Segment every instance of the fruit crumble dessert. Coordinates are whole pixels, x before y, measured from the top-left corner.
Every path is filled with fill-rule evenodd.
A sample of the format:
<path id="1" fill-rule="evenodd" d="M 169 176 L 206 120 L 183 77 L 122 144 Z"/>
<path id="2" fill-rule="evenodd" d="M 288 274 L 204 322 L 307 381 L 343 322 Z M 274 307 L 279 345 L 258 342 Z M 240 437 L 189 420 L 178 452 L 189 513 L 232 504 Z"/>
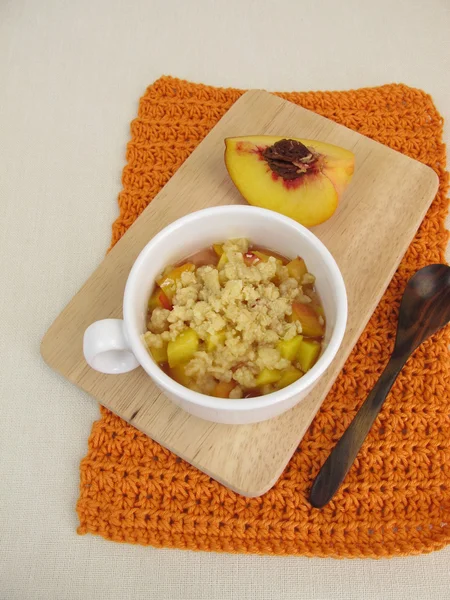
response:
<path id="1" fill-rule="evenodd" d="M 325 329 L 325 314 L 314 286 L 315 280 L 302 258 L 288 259 L 269 250 L 251 245 L 247 239 L 233 239 L 200 251 L 177 265 L 167 267 L 158 279 L 148 304 L 147 332 L 143 336 L 143 340 L 156 363 L 177 382 L 195 391 L 212 396 L 234 399 L 267 394 L 291 385 L 312 367 L 320 355 Z"/>

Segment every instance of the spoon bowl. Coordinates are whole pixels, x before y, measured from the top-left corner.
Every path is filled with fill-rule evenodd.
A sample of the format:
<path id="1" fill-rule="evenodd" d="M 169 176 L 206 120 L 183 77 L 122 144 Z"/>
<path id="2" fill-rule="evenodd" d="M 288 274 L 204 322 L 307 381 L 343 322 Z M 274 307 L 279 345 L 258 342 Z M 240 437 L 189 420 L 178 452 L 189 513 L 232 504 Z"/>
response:
<path id="1" fill-rule="evenodd" d="M 450 267 L 443 264 L 433 264 L 421 269 L 409 280 L 401 301 L 394 354 L 398 353 L 402 354 L 407 353 L 407 357 L 424 341 L 450 321 Z"/>

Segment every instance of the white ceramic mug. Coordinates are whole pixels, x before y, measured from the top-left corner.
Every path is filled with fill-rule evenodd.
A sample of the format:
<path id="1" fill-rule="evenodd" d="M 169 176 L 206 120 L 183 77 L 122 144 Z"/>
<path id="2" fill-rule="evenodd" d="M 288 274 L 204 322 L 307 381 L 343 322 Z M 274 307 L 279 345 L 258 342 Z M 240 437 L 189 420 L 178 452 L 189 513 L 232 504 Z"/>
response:
<path id="1" fill-rule="evenodd" d="M 179 219 L 158 233 L 143 249 L 132 267 L 126 284 L 123 302 L 123 320 L 110 319 L 94 322 L 86 331 L 84 337 L 84 354 L 89 366 L 101 372 L 111 374 L 124 373 L 141 366 L 169 399 L 186 411 L 198 417 L 211 421 L 232 424 L 242 424 L 262 421 L 278 415 L 297 404 L 308 394 L 334 358 L 343 338 L 347 317 L 347 300 L 344 282 L 335 260 L 320 240 L 307 229 L 291 219 L 269 210 L 239 205 L 230 205 L 201 210 Z M 167 265 L 173 264 L 214 243 L 240 237 L 246 237 L 253 243 L 273 250 L 287 257 L 301 256 L 306 262 L 309 271 L 316 275 L 316 287 L 321 298 L 326 317 L 326 331 L 324 349 L 316 364 L 301 378 L 286 388 L 264 396 L 235 400 L 216 398 L 193 391 L 176 382 L 155 363 L 141 339 L 146 330 L 147 303 L 156 279 Z"/>

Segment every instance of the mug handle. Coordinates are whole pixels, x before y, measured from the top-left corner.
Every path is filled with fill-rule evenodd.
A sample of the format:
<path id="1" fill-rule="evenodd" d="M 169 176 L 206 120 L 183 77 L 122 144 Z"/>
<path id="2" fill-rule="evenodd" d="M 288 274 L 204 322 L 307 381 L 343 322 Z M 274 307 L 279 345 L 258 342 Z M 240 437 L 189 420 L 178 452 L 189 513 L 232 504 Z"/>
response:
<path id="1" fill-rule="evenodd" d="M 123 319 L 104 319 L 93 323 L 85 330 L 83 341 L 83 351 L 86 361 L 91 368 L 102 373 L 109 374 L 119 374 L 126 373 L 138 367 L 139 363 L 133 353 L 128 342 L 125 332 Z"/>

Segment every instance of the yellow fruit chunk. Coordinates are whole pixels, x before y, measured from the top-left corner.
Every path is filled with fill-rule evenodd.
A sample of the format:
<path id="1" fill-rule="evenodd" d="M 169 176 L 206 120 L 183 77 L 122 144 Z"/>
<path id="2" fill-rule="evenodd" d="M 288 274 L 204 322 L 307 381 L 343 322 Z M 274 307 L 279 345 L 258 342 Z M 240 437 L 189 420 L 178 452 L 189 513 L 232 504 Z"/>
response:
<path id="1" fill-rule="evenodd" d="M 208 334 L 206 341 L 206 351 L 209 353 L 215 350 L 217 346 L 224 344 L 226 339 L 226 335 L 225 331 L 220 331 L 213 334 Z"/>
<path id="2" fill-rule="evenodd" d="M 168 273 L 157 280 L 157 283 L 169 299 L 171 301 L 176 292 L 176 282 L 181 279 L 182 272 L 195 272 L 195 265 L 191 263 L 187 263 L 176 267 Z"/>
<path id="3" fill-rule="evenodd" d="M 167 350 L 169 366 L 172 368 L 189 361 L 198 349 L 199 343 L 199 339 L 197 334 L 194 330 L 189 328 L 178 335 L 175 340 L 169 342 Z"/>
<path id="4" fill-rule="evenodd" d="M 270 369 L 264 368 L 258 375 L 256 378 L 256 384 L 258 387 L 277 382 L 281 377 L 281 371 L 277 370 Z"/>
<path id="5" fill-rule="evenodd" d="M 172 304 L 164 292 L 158 287 L 153 293 L 149 299 L 148 305 L 148 309 L 151 311 L 158 307 L 160 308 L 164 308 L 168 310 L 172 310 Z"/>
<path id="6" fill-rule="evenodd" d="M 320 353 L 321 348 L 321 344 L 319 342 L 312 340 L 302 340 L 297 356 L 300 365 L 302 369 L 305 374 L 315 363 Z"/>
<path id="7" fill-rule="evenodd" d="M 290 385 L 300 378 L 304 374 L 299 370 L 294 367 L 289 368 L 283 371 L 280 379 L 276 384 L 277 389 L 281 389 Z"/>
<path id="8" fill-rule="evenodd" d="M 222 244 L 213 244 L 213 249 L 217 255 L 217 256 L 221 257 L 223 254 L 224 253 L 223 246 Z"/>
<path id="9" fill-rule="evenodd" d="M 167 352 L 168 344 L 163 342 L 163 346 L 160 348 L 151 348 L 150 350 L 153 357 L 155 361 L 159 364 L 166 363 L 168 360 L 168 356 Z"/>
<path id="10" fill-rule="evenodd" d="M 185 365 L 182 364 L 177 366 L 170 369 L 170 374 L 175 381 L 186 387 L 190 388 L 192 384 L 191 378 L 186 375 L 185 369 Z"/>
<path id="11" fill-rule="evenodd" d="M 351 179 L 354 169 L 354 156 L 352 152 L 336 146 L 313 140 L 267 136 L 248 136 L 225 139 L 225 164 L 232 180 L 244 198 L 251 204 L 270 209 L 288 216 L 308 227 L 324 222 L 333 214 L 337 207 L 339 198 Z"/>
<path id="12" fill-rule="evenodd" d="M 219 270 L 223 269 L 223 268 L 226 263 L 228 263 L 228 258 L 225 252 L 223 252 L 222 255 L 221 255 L 217 265 L 217 270 Z"/>
<path id="13" fill-rule="evenodd" d="M 232 381 L 228 382 L 220 382 L 216 384 L 213 395 L 216 397 L 223 398 L 229 398 L 229 395 L 236 385 L 236 382 Z"/>
<path id="14" fill-rule="evenodd" d="M 292 319 L 300 321 L 303 335 L 309 337 L 322 337 L 325 332 L 325 327 L 321 322 L 318 314 L 310 305 L 294 301 L 292 305 Z"/>
<path id="15" fill-rule="evenodd" d="M 304 275 L 308 272 L 305 261 L 302 258 L 298 257 L 290 261 L 286 266 L 288 271 L 289 277 L 296 279 L 300 283 L 301 283 Z"/>
<path id="16" fill-rule="evenodd" d="M 297 354 L 301 342 L 303 338 L 301 335 L 298 335 L 289 340 L 281 340 L 277 346 L 280 353 L 282 357 L 290 361 L 294 360 Z"/>

